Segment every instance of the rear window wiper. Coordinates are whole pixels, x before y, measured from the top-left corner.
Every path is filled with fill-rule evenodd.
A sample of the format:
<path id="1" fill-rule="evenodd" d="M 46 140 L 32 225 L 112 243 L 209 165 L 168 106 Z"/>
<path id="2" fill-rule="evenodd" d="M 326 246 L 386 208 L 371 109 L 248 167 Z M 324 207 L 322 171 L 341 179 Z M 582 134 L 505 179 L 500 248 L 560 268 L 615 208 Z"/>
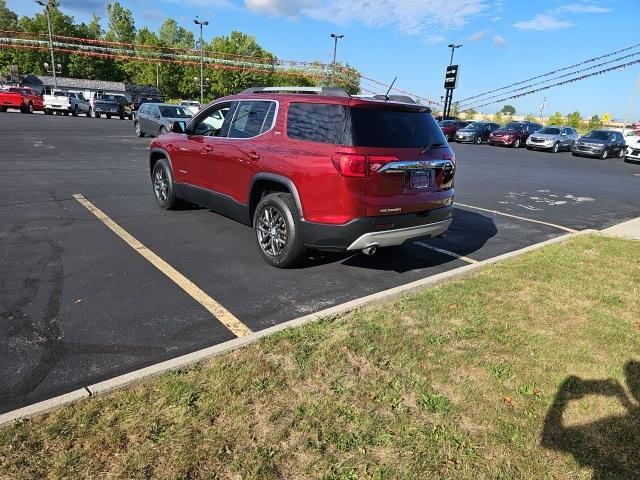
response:
<path id="1" fill-rule="evenodd" d="M 440 148 L 444 148 L 446 145 L 444 143 L 438 142 L 436 143 L 434 143 L 423 148 L 423 150 L 419 153 L 423 154 L 430 150 L 438 149 Z"/>

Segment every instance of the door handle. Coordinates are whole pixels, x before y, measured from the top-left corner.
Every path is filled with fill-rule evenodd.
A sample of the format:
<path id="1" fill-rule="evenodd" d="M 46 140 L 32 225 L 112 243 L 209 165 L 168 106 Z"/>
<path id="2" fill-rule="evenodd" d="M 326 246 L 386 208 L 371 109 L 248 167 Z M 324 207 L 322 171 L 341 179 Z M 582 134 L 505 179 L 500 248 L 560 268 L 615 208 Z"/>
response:
<path id="1" fill-rule="evenodd" d="M 256 160 L 260 159 L 260 155 L 257 152 L 253 151 L 248 154 L 248 155 L 251 160 Z"/>
<path id="2" fill-rule="evenodd" d="M 214 146 L 209 145 L 205 145 L 203 148 L 204 151 L 207 152 L 212 152 L 214 150 Z"/>

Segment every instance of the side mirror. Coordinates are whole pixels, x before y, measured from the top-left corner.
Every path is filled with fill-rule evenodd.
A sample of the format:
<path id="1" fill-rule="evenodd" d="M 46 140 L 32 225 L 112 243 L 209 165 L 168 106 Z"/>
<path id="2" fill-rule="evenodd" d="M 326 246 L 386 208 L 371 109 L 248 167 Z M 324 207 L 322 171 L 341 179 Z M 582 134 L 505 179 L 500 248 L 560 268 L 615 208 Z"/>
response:
<path id="1" fill-rule="evenodd" d="M 186 133 L 186 122 L 184 121 L 176 121 L 172 123 L 171 131 L 174 133 L 179 133 L 183 134 Z"/>

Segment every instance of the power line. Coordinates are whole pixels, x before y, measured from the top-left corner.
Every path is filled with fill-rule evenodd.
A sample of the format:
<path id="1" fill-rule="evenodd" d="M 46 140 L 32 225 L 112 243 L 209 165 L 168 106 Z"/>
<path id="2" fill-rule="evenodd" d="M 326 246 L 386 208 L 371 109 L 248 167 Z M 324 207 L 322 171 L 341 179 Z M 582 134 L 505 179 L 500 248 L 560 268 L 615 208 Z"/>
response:
<path id="1" fill-rule="evenodd" d="M 592 63 L 602 59 L 617 55 L 624 52 L 640 47 L 640 43 L 612 52 L 596 57 L 588 59 L 570 66 L 558 69 L 521 81 L 517 82 L 495 89 L 491 90 L 460 100 L 460 102 L 464 102 L 481 97 L 516 86 L 528 83 L 534 80 L 572 69 L 588 63 Z"/>
<path id="2" fill-rule="evenodd" d="M 484 98 L 475 102 L 465 102 L 464 107 L 473 107 L 473 103 L 484 102 L 496 98 L 507 93 L 517 92 L 563 78 L 570 77 L 583 72 L 595 69 L 602 66 L 617 62 L 640 55 L 640 51 L 633 53 L 591 66 L 572 72 L 544 80 L 543 81 L 531 84 L 500 94 Z"/>
<path id="3" fill-rule="evenodd" d="M 630 65 L 640 64 L 640 58 L 626 63 L 617 65 L 595 72 L 577 77 L 554 84 L 542 87 L 532 90 L 503 98 L 476 106 L 475 108 L 479 108 L 512 99 L 518 98 L 535 93 L 552 88 L 582 80 L 616 70 L 623 69 Z M 462 111 L 472 110 L 470 107 Z"/>

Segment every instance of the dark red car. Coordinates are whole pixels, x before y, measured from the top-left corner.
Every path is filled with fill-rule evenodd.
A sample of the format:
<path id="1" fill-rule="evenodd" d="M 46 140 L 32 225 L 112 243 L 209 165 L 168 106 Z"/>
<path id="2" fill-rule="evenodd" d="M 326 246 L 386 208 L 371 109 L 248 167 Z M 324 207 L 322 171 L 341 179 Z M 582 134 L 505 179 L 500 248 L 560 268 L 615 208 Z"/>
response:
<path id="1" fill-rule="evenodd" d="M 18 109 L 23 113 L 32 113 L 35 111 L 44 111 L 44 105 L 42 96 L 32 89 L 24 87 L 11 87 L 4 90 L 0 90 L 0 111 L 5 112 L 9 108 Z"/>
<path id="2" fill-rule="evenodd" d="M 530 122 L 511 122 L 504 126 L 491 132 L 488 140 L 490 145 L 496 145 L 509 146 L 514 148 L 518 148 L 525 145 L 527 139 L 532 133 L 536 132 L 542 128 L 541 124 Z"/>
<path id="3" fill-rule="evenodd" d="M 162 208 L 172 208 L 180 198 L 205 206 L 253 227 L 260 254 L 275 267 L 291 267 L 304 258 L 306 248 L 336 251 L 361 251 L 370 255 L 379 247 L 398 245 L 416 238 L 442 235 L 449 226 L 453 209 L 455 158 L 428 107 L 407 103 L 351 97 L 342 90 L 310 87 L 248 89 L 240 94 L 219 99 L 202 110 L 188 122 L 174 122 L 172 132 L 154 139 L 150 147 L 150 173 L 156 200 Z"/>
<path id="4" fill-rule="evenodd" d="M 472 123 L 471 121 L 451 120 L 443 120 L 439 122 L 439 125 L 446 138 L 450 141 L 454 139 L 456 132 Z"/>

